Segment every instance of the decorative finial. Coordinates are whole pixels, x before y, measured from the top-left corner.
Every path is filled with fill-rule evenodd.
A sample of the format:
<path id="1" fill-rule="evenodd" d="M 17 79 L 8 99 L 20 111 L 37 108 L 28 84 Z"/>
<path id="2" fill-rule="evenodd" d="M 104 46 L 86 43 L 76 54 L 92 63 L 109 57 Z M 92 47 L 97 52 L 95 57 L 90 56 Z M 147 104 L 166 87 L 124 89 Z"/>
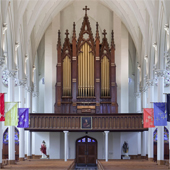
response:
<path id="1" fill-rule="evenodd" d="M 66 35 L 66 38 L 68 38 L 69 33 L 67 28 L 65 35 Z"/>
<path id="2" fill-rule="evenodd" d="M 89 8 L 88 9 L 86 5 L 85 8 L 82 9 L 85 10 L 85 16 L 87 16 L 87 10 L 91 10 Z"/>
<path id="3" fill-rule="evenodd" d="M 98 27 L 98 25 L 99 27 L 98 22 L 96 22 L 96 38 L 99 38 L 99 34 Z"/>
<path id="4" fill-rule="evenodd" d="M 73 39 L 76 38 L 76 32 L 75 27 L 76 25 L 74 21 L 73 26 L 73 36 L 72 37 Z"/>
<path id="5" fill-rule="evenodd" d="M 61 41 L 60 34 L 60 30 L 58 30 L 58 45 L 61 45 Z"/>
<path id="6" fill-rule="evenodd" d="M 98 32 L 98 22 L 96 22 L 96 32 Z"/>
<path id="7" fill-rule="evenodd" d="M 115 47 L 114 42 L 114 31 L 112 29 L 111 36 L 111 46 L 114 47 Z"/>
<path id="8" fill-rule="evenodd" d="M 105 28 L 103 33 L 101 33 L 105 36 L 103 37 L 106 38 L 106 33 L 107 35 Z"/>

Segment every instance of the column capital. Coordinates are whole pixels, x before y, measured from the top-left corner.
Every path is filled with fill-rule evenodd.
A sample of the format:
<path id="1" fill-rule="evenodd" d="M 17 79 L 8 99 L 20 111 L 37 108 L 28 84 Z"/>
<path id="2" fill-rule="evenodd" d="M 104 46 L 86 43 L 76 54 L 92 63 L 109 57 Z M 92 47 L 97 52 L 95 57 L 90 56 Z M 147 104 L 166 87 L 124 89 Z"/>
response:
<path id="1" fill-rule="evenodd" d="M 33 91 L 32 93 L 33 97 L 38 97 L 39 96 L 39 92 L 37 91 Z"/>
<path id="2" fill-rule="evenodd" d="M 70 131 L 62 131 L 66 134 Z"/>
<path id="3" fill-rule="evenodd" d="M 166 74 L 166 70 L 162 69 L 158 69 L 155 71 L 155 75 L 159 78 L 164 78 Z"/>
<path id="4" fill-rule="evenodd" d="M 141 96 L 141 94 L 142 93 L 139 92 L 135 93 L 135 97 L 138 98 L 142 97 Z"/>
<path id="5" fill-rule="evenodd" d="M 1 57 L 0 55 L 0 69 L 2 69 L 5 63 L 5 57 Z"/>
<path id="6" fill-rule="evenodd" d="M 154 86 L 154 79 L 147 79 L 146 84 L 148 85 L 146 86 L 152 87 L 150 86 Z"/>
<path id="7" fill-rule="evenodd" d="M 32 93 L 33 90 L 31 86 L 27 86 L 26 89 L 27 92 Z"/>
<path id="8" fill-rule="evenodd" d="M 18 86 L 25 87 L 25 86 L 27 82 L 27 80 L 25 79 L 18 79 Z"/>
<path id="9" fill-rule="evenodd" d="M 111 131 L 104 131 L 105 134 L 107 134 Z"/>
<path id="10" fill-rule="evenodd" d="M 7 70 L 7 74 L 9 78 L 14 78 L 15 79 L 17 75 L 17 71 L 19 70 Z"/>

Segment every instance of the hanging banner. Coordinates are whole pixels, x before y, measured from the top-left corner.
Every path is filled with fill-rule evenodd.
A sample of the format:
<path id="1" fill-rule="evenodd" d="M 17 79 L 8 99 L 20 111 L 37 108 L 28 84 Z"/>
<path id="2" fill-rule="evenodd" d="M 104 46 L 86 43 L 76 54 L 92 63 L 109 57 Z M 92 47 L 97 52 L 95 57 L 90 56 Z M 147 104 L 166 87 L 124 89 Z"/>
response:
<path id="1" fill-rule="evenodd" d="M 18 124 L 18 116 L 17 111 L 18 107 L 18 103 L 14 102 L 5 102 L 5 124 L 3 125 L 8 126 L 17 126 Z"/>
<path id="2" fill-rule="evenodd" d="M 143 109 L 144 117 L 144 128 L 150 128 L 155 127 L 154 124 L 154 113 L 153 108 L 145 108 Z"/>
<path id="3" fill-rule="evenodd" d="M 160 102 L 158 103 L 154 103 L 154 125 L 157 126 L 167 126 L 167 118 L 166 103 L 164 102 Z"/>
<path id="4" fill-rule="evenodd" d="M 19 116 L 18 120 L 19 118 L 18 125 L 17 127 L 22 128 L 28 128 L 29 126 L 29 109 L 27 108 L 18 108 L 18 118 Z"/>
<path id="5" fill-rule="evenodd" d="M 0 121 L 5 121 L 5 116 L 4 118 L 5 114 L 4 116 L 5 112 L 4 109 L 5 111 L 4 106 L 5 106 L 4 99 L 4 93 L 0 93 Z"/>

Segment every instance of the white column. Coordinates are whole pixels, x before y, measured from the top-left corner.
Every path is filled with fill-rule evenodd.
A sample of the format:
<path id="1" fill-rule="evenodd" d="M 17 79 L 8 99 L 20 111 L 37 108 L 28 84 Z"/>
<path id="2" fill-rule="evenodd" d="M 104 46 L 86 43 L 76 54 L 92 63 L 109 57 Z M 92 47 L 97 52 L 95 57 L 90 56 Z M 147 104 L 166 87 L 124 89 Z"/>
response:
<path id="1" fill-rule="evenodd" d="M 137 93 L 136 94 L 136 103 L 137 101 L 136 106 L 136 111 L 137 113 L 141 113 L 141 93 L 139 92 Z"/>
<path id="2" fill-rule="evenodd" d="M 8 144 L 8 154 L 9 164 L 15 164 L 15 141 L 14 137 L 15 127 L 13 126 L 9 126 L 8 129 L 8 139 L 9 137 Z M 8 101 L 10 102 L 14 102 L 14 82 L 15 72 L 9 71 L 8 74 Z"/>
<path id="3" fill-rule="evenodd" d="M 32 88 L 31 87 L 27 87 L 27 108 L 29 108 L 29 111 L 31 114 L 32 110 Z M 31 137 L 32 133 L 29 131 L 26 132 L 27 136 L 27 148 L 26 146 L 27 152 L 27 158 L 30 159 L 31 159 Z"/>
<path id="4" fill-rule="evenodd" d="M 52 76 L 53 72 L 52 67 L 48 67 L 53 65 L 52 52 L 52 26 L 53 25 L 49 26 L 45 34 L 45 47 L 44 64 L 44 73 L 45 83 L 44 100 L 44 113 L 53 113 L 54 111 L 54 107 L 52 103 L 53 90 L 52 87 L 53 87 L 52 82 Z"/>
<path id="5" fill-rule="evenodd" d="M 25 135 L 24 128 L 19 128 L 19 159 L 20 161 L 24 161 L 25 153 Z M 24 90 L 25 81 L 23 80 L 19 80 L 19 99 L 20 103 L 19 104 L 19 108 L 24 108 L 24 96 L 25 88 Z"/>
<path id="6" fill-rule="evenodd" d="M 146 142 L 147 144 L 146 139 L 146 131 L 142 132 L 141 133 L 141 156 L 144 157 L 146 156 Z"/>
<path id="7" fill-rule="evenodd" d="M 68 150 L 68 131 L 63 131 L 64 133 L 64 157 L 65 163 L 67 161 L 67 157 L 68 155 L 67 156 Z"/>
<path id="8" fill-rule="evenodd" d="M 157 161 L 158 165 L 164 165 L 164 126 L 158 126 L 157 129 L 158 138 L 157 143 Z M 165 98 L 163 92 L 164 94 L 164 81 L 165 71 L 163 70 L 157 70 L 156 73 L 157 73 L 158 81 L 158 102 L 165 102 Z"/>
<path id="9" fill-rule="evenodd" d="M 149 128 L 148 133 L 148 159 L 149 161 L 153 161 L 154 156 L 153 153 L 154 155 L 153 136 L 153 129 L 155 128 Z M 148 89 L 148 107 L 151 108 L 153 107 L 151 102 L 154 102 L 154 81 L 150 79 L 148 79 L 147 82 L 149 88 Z"/>
<path id="10" fill-rule="evenodd" d="M 108 162 L 108 135 L 109 131 L 104 131 L 105 135 L 105 161 Z"/>
<path id="11" fill-rule="evenodd" d="M 38 111 L 38 91 L 37 93 L 36 89 L 34 85 L 34 90 L 32 98 L 33 102 L 32 103 L 32 111 L 33 113 L 37 113 Z M 35 146 L 36 138 L 35 133 L 37 132 L 32 132 L 32 156 L 35 155 L 35 148 L 36 150 Z"/>

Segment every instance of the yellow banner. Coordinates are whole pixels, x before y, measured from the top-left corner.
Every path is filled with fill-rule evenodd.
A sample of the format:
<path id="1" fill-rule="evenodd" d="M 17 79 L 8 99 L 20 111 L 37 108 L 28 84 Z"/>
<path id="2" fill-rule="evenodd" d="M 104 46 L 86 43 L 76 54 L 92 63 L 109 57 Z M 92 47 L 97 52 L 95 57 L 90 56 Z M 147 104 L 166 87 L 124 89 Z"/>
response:
<path id="1" fill-rule="evenodd" d="M 9 102 L 5 102 L 5 124 L 3 125 L 8 126 L 17 126 L 18 124 L 18 105 L 17 103 Z"/>

